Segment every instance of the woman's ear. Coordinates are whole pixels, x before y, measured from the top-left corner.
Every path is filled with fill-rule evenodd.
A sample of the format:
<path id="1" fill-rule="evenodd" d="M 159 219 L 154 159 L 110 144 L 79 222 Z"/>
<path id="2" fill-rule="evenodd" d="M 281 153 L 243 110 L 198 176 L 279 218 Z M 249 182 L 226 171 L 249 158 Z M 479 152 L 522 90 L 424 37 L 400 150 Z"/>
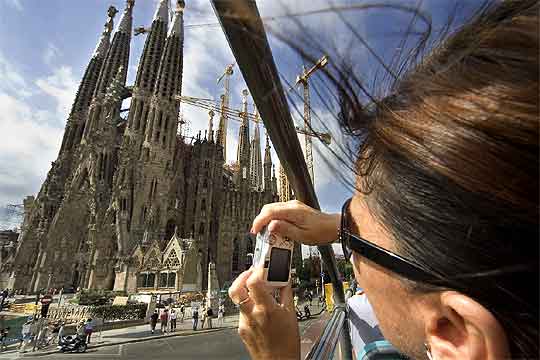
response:
<path id="1" fill-rule="evenodd" d="M 445 291 L 440 294 L 440 301 L 435 311 L 430 311 L 425 318 L 426 343 L 434 360 L 451 359 L 460 359 L 483 360 L 510 358 L 507 338 L 504 330 L 495 317 L 483 306 L 469 297 L 455 291 Z"/>

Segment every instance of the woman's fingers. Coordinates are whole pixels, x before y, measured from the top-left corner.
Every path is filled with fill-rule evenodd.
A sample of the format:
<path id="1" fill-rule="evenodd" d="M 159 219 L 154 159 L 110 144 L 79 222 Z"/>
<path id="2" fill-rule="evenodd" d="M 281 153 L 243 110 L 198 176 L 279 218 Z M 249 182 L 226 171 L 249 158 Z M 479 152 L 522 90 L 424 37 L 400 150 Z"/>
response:
<path id="1" fill-rule="evenodd" d="M 244 311 L 249 311 L 253 304 L 249 299 L 250 295 L 246 286 L 247 279 L 249 278 L 253 271 L 253 269 L 248 269 L 250 270 L 245 271 L 238 276 L 232 284 L 228 291 L 230 299 L 236 304 L 241 304 L 240 309 Z"/>
<path id="2" fill-rule="evenodd" d="M 283 203 L 275 203 L 264 205 L 259 215 L 255 219 L 251 231 L 253 233 L 257 233 L 261 231 L 264 226 L 268 224 L 272 220 L 285 220 L 296 224 L 300 223 L 305 216 L 305 211 L 309 208 L 296 200 Z"/>
<path id="3" fill-rule="evenodd" d="M 291 286 L 291 284 L 288 284 L 288 285 L 280 289 L 280 301 L 281 305 L 282 305 L 290 310 L 294 310 L 294 297 L 293 292 Z"/>
<path id="4" fill-rule="evenodd" d="M 300 235 L 301 229 L 289 222 L 285 220 L 271 220 L 269 224 L 268 223 L 268 228 L 269 232 L 281 235 L 282 237 L 286 237 L 292 240 L 299 241 L 303 238 Z"/>
<path id="5" fill-rule="evenodd" d="M 249 291 L 249 295 L 254 304 L 263 308 L 271 309 L 277 305 L 276 301 L 271 294 L 271 290 L 266 283 L 264 279 L 264 268 L 256 268 L 249 277 L 246 282 L 246 286 Z"/>

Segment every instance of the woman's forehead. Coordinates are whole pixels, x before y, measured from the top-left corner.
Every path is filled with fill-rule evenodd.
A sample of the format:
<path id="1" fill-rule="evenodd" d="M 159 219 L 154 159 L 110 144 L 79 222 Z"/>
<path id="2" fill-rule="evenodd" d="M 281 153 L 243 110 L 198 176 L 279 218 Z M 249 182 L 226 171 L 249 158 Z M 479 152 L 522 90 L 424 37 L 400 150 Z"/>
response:
<path id="1" fill-rule="evenodd" d="M 348 208 L 348 213 L 351 230 L 355 232 L 367 240 L 388 250 L 395 251 L 395 245 L 382 223 L 373 214 L 368 205 L 366 195 L 356 192 Z"/>

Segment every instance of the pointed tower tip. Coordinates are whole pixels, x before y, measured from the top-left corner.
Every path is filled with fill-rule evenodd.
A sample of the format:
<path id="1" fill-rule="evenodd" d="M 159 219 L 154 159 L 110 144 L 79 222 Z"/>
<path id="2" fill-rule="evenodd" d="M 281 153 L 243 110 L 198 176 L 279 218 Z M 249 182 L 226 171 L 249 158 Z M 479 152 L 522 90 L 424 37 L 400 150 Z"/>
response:
<path id="1" fill-rule="evenodd" d="M 185 2 L 182 0 L 178 0 L 176 6 L 175 13 L 171 27 L 169 31 L 168 36 L 181 35 L 183 35 L 183 14 L 185 6 Z"/>
<path id="2" fill-rule="evenodd" d="M 115 16 L 118 11 L 114 6 L 110 6 L 108 10 L 108 17 L 107 21 L 104 26 L 104 29 L 92 57 L 105 57 L 107 51 L 110 44 L 110 35 L 112 31 L 113 27 L 113 20 Z"/>
<path id="3" fill-rule="evenodd" d="M 160 20 L 166 22 L 168 22 L 169 16 L 169 0 L 159 0 L 159 2 L 154 15 L 153 20 Z"/>
<path id="4" fill-rule="evenodd" d="M 126 6 L 118 27 L 117 31 L 119 32 L 123 32 L 129 34 L 131 34 L 132 21 L 132 14 L 133 8 L 135 4 L 135 0 L 127 0 L 126 2 Z"/>

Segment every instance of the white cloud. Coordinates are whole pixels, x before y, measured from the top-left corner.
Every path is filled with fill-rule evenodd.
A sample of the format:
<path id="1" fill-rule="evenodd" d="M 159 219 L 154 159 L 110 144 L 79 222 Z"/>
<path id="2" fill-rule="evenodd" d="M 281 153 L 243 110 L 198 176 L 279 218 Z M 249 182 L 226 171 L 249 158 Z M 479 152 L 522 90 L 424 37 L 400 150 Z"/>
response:
<path id="1" fill-rule="evenodd" d="M 35 84 L 27 81 L 20 70 L 10 62 L 0 52 L 0 132 L 3 136 L 0 147 L 0 204 L 11 203 L 19 203 L 24 196 L 31 194 L 36 194 L 47 172 L 50 168 L 50 164 L 56 157 L 61 142 L 64 124 L 76 90 L 76 83 L 71 68 L 62 66 L 53 70 L 50 75 L 36 80 Z M 42 95 L 49 96 L 54 100 L 52 109 L 43 106 L 35 97 Z"/>
<path id="2" fill-rule="evenodd" d="M 0 53 L 0 91 L 9 93 L 13 94 L 19 97 L 26 97 L 31 95 L 31 92 L 27 83 L 24 78 L 20 75 L 19 70 L 12 64 Z"/>
<path id="3" fill-rule="evenodd" d="M 6 4 L 10 6 L 19 11 L 23 11 L 24 9 L 21 0 L 4 0 Z"/>
<path id="4" fill-rule="evenodd" d="M 44 63 L 48 65 L 51 65 L 55 62 L 53 61 L 62 55 L 62 54 L 58 47 L 51 43 L 49 43 L 46 48 L 43 54 L 43 59 Z"/>
<path id="5" fill-rule="evenodd" d="M 19 202 L 26 195 L 36 193 L 58 149 L 62 133 L 62 128 L 52 126 L 50 121 L 44 121 L 44 118 L 51 119 L 55 114 L 43 110 L 36 112 L 30 104 L 4 93 L 0 93 L 0 132 L 3 136 L 0 146 L 0 162 L 2 166 L 0 170 L 0 203 Z"/>
<path id="6" fill-rule="evenodd" d="M 78 84 L 74 77 L 71 67 L 61 66 L 54 69 L 52 75 L 36 80 L 36 85 L 46 94 L 54 98 L 57 103 L 57 107 L 56 111 L 63 122 L 66 119 L 71 107 L 77 90 Z"/>

